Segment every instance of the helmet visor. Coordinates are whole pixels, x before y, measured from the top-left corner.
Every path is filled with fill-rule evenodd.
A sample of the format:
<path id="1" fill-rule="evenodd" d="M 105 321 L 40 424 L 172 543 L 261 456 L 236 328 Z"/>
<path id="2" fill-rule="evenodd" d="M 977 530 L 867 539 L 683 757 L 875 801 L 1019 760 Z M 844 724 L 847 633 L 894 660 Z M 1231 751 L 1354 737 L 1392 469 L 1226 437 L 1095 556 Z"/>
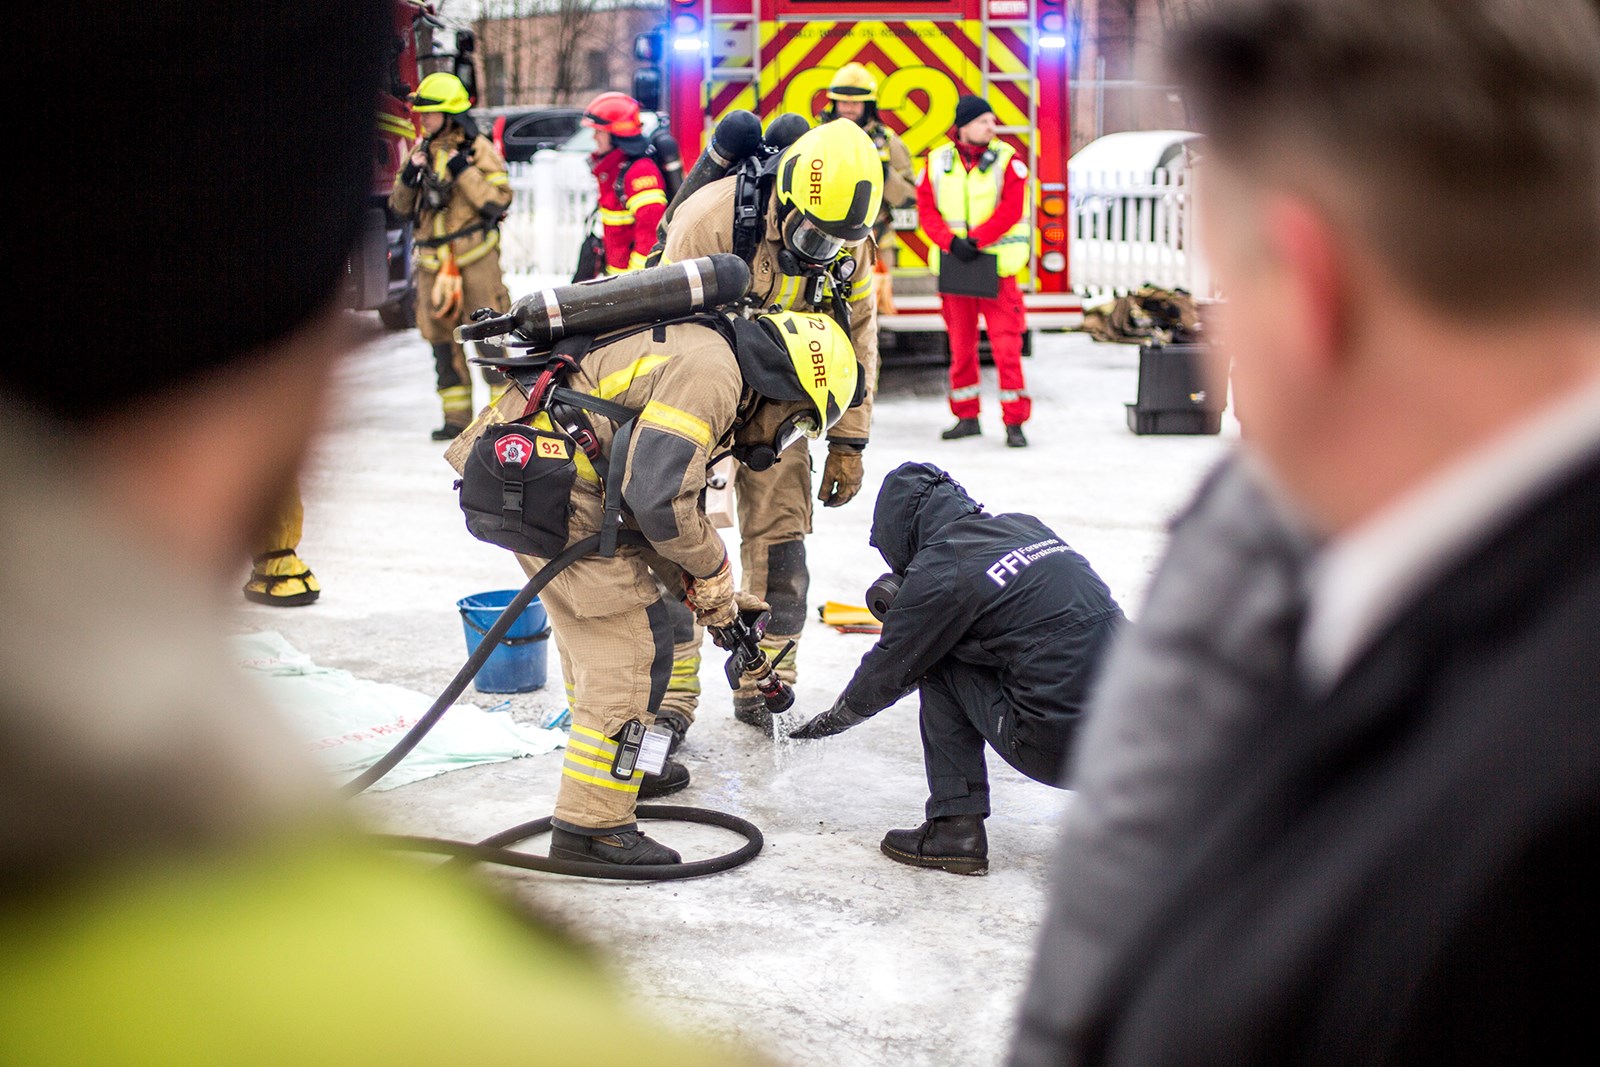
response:
<path id="1" fill-rule="evenodd" d="M 787 418 L 780 424 L 773 440 L 773 450 L 780 454 L 799 441 L 802 437 L 814 439 L 819 436 L 821 429 L 813 412 L 801 412 Z"/>
<path id="2" fill-rule="evenodd" d="M 803 260 L 816 265 L 826 265 L 831 263 L 843 249 L 844 241 L 826 233 L 796 210 L 785 220 L 782 233 L 784 242 L 791 252 Z"/>

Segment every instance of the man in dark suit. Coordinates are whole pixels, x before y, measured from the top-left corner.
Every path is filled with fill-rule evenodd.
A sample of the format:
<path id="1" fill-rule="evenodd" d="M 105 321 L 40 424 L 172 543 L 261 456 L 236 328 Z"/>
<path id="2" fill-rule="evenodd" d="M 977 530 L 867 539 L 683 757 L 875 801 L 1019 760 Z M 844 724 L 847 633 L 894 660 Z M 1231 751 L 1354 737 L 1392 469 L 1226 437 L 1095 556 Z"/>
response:
<path id="1" fill-rule="evenodd" d="M 1223 0 L 1195 14 L 1171 48 L 1174 71 L 1209 140 L 1201 208 L 1210 258 L 1227 291 L 1216 329 L 1230 358 L 1245 442 L 1180 519 L 1144 610 L 1113 650 L 1073 759 L 1078 798 L 1068 813 L 1050 903 L 1010 1062 L 1014 1064 L 1548 1062 L 1574 1055 L 1591 1032 L 1600 810 L 1600 184 L 1600 12 L 1591 0 Z"/>

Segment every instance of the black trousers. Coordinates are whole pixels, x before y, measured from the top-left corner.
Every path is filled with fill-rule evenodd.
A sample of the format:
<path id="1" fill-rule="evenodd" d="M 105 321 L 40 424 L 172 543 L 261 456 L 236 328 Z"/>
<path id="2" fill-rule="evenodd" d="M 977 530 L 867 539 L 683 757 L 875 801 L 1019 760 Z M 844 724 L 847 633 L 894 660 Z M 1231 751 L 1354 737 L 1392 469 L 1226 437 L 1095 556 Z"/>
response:
<path id="1" fill-rule="evenodd" d="M 929 795 L 926 818 L 990 813 L 985 747 L 992 747 L 1009 765 L 1035 781 L 1060 788 L 1063 767 L 1071 741 L 1070 732 L 1059 738 L 1060 748 L 1041 747 L 1037 740 L 1025 741 L 1017 735 L 1018 716 L 1005 697 L 998 674 L 985 668 L 947 658 L 926 675 L 920 686 L 920 725 Z"/>

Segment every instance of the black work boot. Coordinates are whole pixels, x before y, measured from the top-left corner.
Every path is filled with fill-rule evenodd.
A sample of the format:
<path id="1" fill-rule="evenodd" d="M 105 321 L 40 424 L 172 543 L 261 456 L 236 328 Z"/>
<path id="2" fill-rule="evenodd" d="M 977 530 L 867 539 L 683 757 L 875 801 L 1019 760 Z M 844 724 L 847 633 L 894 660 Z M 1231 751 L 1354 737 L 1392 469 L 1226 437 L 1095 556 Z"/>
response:
<path id="1" fill-rule="evenodd" d="M 1028 442 L 1020 425 L 1009 425 L 1005 426 L 1005 438 L 1007 447 L 1019 448 L 1028 447 Z"/>
<path id="2" fill-rule="evenodd" d="M 743 691 L 736 691 L 733 695 L 733 714 L 737 721 L 761 730 L 770 738 L 774 736 L 773 715 L 767 711 L 766 702 L 757 691 L 753 690 L 747 693 Z"/>
<path id="3" fill-rule="evenodd" d="M 981 427 L 977 418 L 961 418 L 950 428 L 941 433 L 941 438 L 945 440 L 953 440 L 973 436 L 981 435 Z"/>
<path id="4" fill-rule="evenodd" d="M 648 799 L 667 795 L 678 792 L 690 784 L 690 773 L 683 764 L 669 758 L 664 763 L 660 774 L 644 774 L 638 794 L 641 799 Z"/>
<path id="5" fill-rule="evenodd" d="M 930 819 L 917 828 L 889 830 L 881 844 L 881 851 L 892 860 L 914 866 L 941 869 L 951 873 L 967 875 L 983 875 L 988 869 L 986 836 L 983 815 L 954 815 Z"/>
<path id="6" fill-rule="evenodd" d="M 465 425 L 446 421 L 441 427 L 432 431 L 431 439 L 435 441 L 450 441 L 457 437 L 466 429 Z"/>
<path id="7" fill-rule="evenodd" d="M 638 830 L 616 832 L 600 836 L 587 836 L 556 828 L 552 830 L 549 858 L 581 862 L 596 862 L 623 865 L 678 864 L 682 862 L 679 853 L 653 840 Z"/>

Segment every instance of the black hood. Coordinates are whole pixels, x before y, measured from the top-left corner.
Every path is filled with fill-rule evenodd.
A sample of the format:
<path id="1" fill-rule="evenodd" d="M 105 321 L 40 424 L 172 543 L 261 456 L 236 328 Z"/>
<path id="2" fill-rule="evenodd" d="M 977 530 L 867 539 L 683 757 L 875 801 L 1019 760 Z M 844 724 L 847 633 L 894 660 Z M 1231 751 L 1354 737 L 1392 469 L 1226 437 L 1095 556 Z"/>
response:
<path id="1" fill-rule="evenodd" d="M 903 573 L 915 555 L 948 525 L 959 519 L 982 511 L 982 506 L 971 499 L 962 487 L 940 468 L 927 463 L 904 463 L 885 477 L 875 505 L 870 542 L 879 552 L 892 570 Z"/>

